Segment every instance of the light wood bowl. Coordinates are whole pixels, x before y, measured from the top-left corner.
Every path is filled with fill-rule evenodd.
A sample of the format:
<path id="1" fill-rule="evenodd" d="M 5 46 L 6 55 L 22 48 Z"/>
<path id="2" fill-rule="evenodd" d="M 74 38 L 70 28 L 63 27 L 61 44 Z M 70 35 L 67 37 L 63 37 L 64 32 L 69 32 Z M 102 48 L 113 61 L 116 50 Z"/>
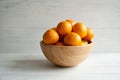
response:
<path id="1" fill-rule="evenodd" d="M 42 50 L 47 59 L 53 63 L 57 65 L 67 67 L 74 66 L 80 63 L 88 57 L 90 52 L 92 48 L 92 41 L 90 44 L 83 46 L 65 46 L 51 45 L 47 45 L 43 43 L 45 42 L 41 41 L 40 44 Z"/>

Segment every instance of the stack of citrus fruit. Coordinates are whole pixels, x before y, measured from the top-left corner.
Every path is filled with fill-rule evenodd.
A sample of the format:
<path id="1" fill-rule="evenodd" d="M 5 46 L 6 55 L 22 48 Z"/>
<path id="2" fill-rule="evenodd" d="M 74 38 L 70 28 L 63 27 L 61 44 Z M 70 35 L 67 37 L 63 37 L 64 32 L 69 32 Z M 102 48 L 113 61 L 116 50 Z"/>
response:
<path id="1" fill-rule="evenodd" d="M 61 21 L 57 26 L 57 27 L 52 28 L 46 31 L 43 35 L 43 42 L 48 45 L 52 45 L 65 46 L 80 46 L 89 44 L 89 42 L 93 39 L 94 35 L 94 33 L 92 29 L 88 27 L 84 24 L 81 22 L 76 22 L 70 19 L 69 20 Z"/>

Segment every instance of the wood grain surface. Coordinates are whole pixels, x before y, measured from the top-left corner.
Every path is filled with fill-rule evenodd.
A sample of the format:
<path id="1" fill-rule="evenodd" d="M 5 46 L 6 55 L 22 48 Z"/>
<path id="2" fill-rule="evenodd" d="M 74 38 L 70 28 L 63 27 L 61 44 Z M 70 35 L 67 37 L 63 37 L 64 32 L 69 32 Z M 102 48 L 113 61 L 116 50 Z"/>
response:
<path id="1" fill-rule="evenodd" d="M 99 0 L 101 1 L 95 0 L 46 0 L 11 0 L 13 1 L 5 0 L 1 0 L 0 3 L 0 53 L 40 53 L 39 46 L 39 42 L 42 38 L 42 36 L 43 32 L 50 28 L 55 26 L 61 21 L 67 19 L 72 19 L 78 22 L 81 21 L 94 30 L 95 34 L 95 45 L 94 52 L 119 52 L 120 50 L 120 23 L 120 4 L 119 6 L 120 0 Z"/>
<path id="2" fill-rule="evenodd" d="M 57 80 L 92 80 L 119 80 L 120 78 L 120 54 L 118 53 L 100 53 L 94 54 L 94 53 L 90 55 L 87 59 L 80 64 L 75 67 L 71 67 L 67 68 L 59 67 L 52 64 L 47 60 L 40 54 L 32 54 L 26 53 L 28 54 L 0 54 L 0 80 L 54 80 L 52 79 Z"/>
<path id="3" fill-rule="evenodd" d="M 0 80 L 120 80 L 120 0 L 0 0 Z M 84 23 L 93 29 L 95 33 L 94 43 L 94 47 L 91 55 L 83 62 L 79 65 L 75 67 L 67 68 L 63 68 L 52 65 L 44 56 L 40 48 L 39 43 L 42 39 L 43 32 L 52 27 L 55 27 L 58 23 L 59 22 L 68 19 L 72 19 L 78 22 L 80 21 Z"/>

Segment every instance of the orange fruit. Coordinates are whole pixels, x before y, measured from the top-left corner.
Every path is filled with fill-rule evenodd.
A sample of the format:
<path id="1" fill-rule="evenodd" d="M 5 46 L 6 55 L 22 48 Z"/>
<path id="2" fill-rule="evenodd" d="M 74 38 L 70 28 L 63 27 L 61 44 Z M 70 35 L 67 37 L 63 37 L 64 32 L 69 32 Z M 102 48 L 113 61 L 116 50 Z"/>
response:
<path id="1" fill-rule="evenodd" d="M 64 37 L 64 44 L 70 46 L 77 46 L 81 44 L 81 36 L 80 38 L 79 34 L 72 32 L 68 34 Z"/>
<path id="2" fill-rule="evenodd" d="M 64 38 L 65 35 L 59 35 L 59 41 L 62 42 L 63 42 Z"/>
<path id="3" fill-rule="evenodd" d="M 55 30 L 51 29 L 47 31 L 43 34 L 43 42 L 46 44 L 53 44 L 57 43 L 59 39 L 59 35 L 58 34 Z"/>
<path id="4" fill-rule="evenodd" d="M 56 45 L 60 46 L 64 46 L 65 45 L 61 42 L 57 42 Z"/>
<path id="5" fill-rule="evenodd" d="M 81 38 L 84 38 L 87 34 L 87 28 L 83 23 L 79 22 L 80 23 L 76 23 L 72 28 L 72 31 L 79 34 Z"/>
<path id="6" fill-rule="evenodd" d="M 94 33 L 92 29 L 91 28 L 87 28 L 87 34 L 83 39 L 87 41 L 91 41 L 93 39 L 94 35 Z"/>
<path id="7" fill-rule="evenodd" d="M 67 19 L 66 21 L 70 22 L 72 26 L 75 24 L 75 21 L 71 19 Z"/>
<path id="8" fill-rule="evenodd" d="M 72 31 L 72 27 L 71 23 L 70 23 L 67 21 L 62 21 L 64 22 L 60 22 L 57 26 L 57 32 L 61 35 L 65 35 L 71 32 Z"/>
<path id="9" fill-rule="evenodd" d="M 87 45 L 89 43 L 87 41 L 83 40 L 81 41 L 81 45 Z"/>

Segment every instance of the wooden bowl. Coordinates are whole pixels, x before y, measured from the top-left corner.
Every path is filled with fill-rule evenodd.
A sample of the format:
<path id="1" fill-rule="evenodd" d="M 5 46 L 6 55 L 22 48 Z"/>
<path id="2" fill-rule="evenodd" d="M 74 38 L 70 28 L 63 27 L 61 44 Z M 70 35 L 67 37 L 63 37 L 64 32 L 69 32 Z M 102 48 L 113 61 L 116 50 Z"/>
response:
<path id="1" fill-rule="evenodd" d="M 67 67 L 74 66 L 80 63 L 87 58 L 92 48 L 92 42 L 87 45 L 83 46 L 65 46 L 51 45 L 47 45 L 43 43 L 45 42 L 41 41 L 40 44 L 42 50 L 47 59 L 53 63 L 57 65 Z"/>

